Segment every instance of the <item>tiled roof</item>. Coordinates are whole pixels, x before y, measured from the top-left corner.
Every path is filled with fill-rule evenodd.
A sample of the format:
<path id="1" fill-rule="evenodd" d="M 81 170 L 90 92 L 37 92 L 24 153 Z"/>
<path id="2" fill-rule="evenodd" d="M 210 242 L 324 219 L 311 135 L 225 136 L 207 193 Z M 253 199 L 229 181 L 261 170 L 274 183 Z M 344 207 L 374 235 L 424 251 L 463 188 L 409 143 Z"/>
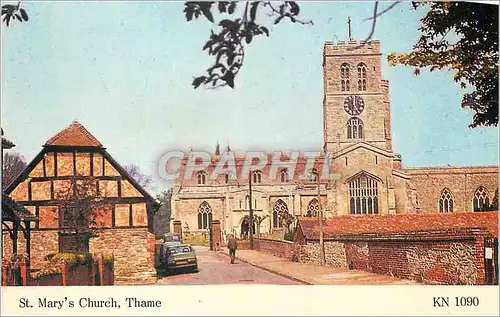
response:
<path id="1" fill-rule="evenodd" d="M 22 220 L 37 220 L 37 217 L 34 215 L 15 200 L 11 198 L 6 194 L 2 192 L 2 218 L 8 220 L 12 220 L 15 216 L 15 219 Z"/>
<path id="2" fill-rule="evenodd" d="M 411 232 L 424 231 L 456 230 L 465 229 L 478 229 L 482 228 L 488 230 L 494 237 L 498 237 L 498 212 L 495 211 L 491 212 L 475 212 L 439 213 L 402 214 L 394 215 L 362 215 L 336 216 L 330 219 L 324 220 L 324 236 L 341 235 L 374 234 L 402 234 Z M 318 238 L 319 227 L 318 218 L 304 217 L 299 217 L 299 224 L 306 238 Z"/>
<path id="3" fill-rule="evenodd" d="M 79 122 L 75 121 L 72 124 L 48 140 L 45 144 L 47 146 L 83 146 L 98 147 L 102 147 L 102 144 L 82 125 Z"/>

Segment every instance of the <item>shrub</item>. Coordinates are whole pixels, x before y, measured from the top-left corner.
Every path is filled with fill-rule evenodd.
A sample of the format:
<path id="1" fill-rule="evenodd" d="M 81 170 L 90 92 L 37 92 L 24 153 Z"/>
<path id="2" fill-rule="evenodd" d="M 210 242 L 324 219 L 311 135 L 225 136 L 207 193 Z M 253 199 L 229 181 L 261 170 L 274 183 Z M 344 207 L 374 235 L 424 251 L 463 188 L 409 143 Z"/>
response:
<path id="1" fill-rule="evenodd" d="M 53 264 L 60 264 L 65 263 L 70 265 L 70 267 L 89 265 L 92 263 L 92 254 L 90 253 L 57 253 L 51 258 L 50 262 Z"/>
<path id="2" fill-rule="evenodd" d="M 114 256 L 109 254 L 103 254 L 102 256 L 104 264 L 107 265 L 112 265 L 114 261 Z"/>
<path id="3" fill-rule="evenodd" d="M 284 240 L 288 241 L 292 241 L 293 242 L 294 235 L 293 232 L 287 232 L 286 234 L 285 232 L 284 239 Z"/>

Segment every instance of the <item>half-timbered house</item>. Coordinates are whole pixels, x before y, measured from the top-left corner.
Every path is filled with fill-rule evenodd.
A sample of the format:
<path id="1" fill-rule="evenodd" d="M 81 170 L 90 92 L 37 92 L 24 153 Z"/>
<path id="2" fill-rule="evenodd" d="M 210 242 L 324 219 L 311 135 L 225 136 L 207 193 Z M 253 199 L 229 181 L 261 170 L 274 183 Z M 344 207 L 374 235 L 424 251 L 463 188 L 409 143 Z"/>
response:
<path id="1" fill-rule="evenodd" d="M 61 207 L 58 194 L 69 187 L 74 179 L 95 181 L 96 190 L 100 195 L 99 211 L 96 215 L 93 232 L 88 245 L 91 253 L 113 254 L 115 259 L 115 280 L 119 283 L 147 283 L 155 280 L 153 218 L 155 212 L 159 206 L 156 200 L 130 176 L 122 166 L 115 161 L 102 145 L 86 128 L 76 121 L 48 140 L 40 152 L 29 164 L 23 173 L 4 191 L 38 218 L 38 222 L 33 223 L 31 250 L 31 266 L 36 268 L 48 254 L 60 252 L 71 249 L 67 244 L 72 242 L 65 234 L 63 228 L 64 211 Z M 5 245 L 9 242 L 4 239 L 4 251 L 13 248 Z"/>

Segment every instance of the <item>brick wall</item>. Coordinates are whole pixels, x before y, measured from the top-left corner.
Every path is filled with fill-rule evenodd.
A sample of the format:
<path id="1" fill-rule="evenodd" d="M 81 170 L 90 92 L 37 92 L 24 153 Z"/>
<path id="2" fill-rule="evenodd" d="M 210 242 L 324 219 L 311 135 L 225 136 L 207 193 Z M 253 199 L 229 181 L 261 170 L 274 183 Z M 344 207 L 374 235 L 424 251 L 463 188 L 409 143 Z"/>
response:
<path id="1" fill-rule="evenodd" d="M 293 242 L 281 240 L 276 240 L 257 238 L 253 240 L 257 250 L 266 253 L 271 254 L 275 256 L 286 258 L 291 260 L 295 260 L 295 247 Z"/>
<path id="2" fill-rule="evenodd" d="M 414 280 L 428 284 L 473 285 L 479 285 L 484 284 L 484 240 L 487 235 L 484 231 L 466 231 L 446 234 L 430 232 L 408 233 L 403 236 L 397 236 L 389 234 L 372 236 L 364 235 L 351 236 L 325 241 L 325 255 L 327 265 L 338 267 L 345 267 Z M 319 244 L 317 240 L 310 240 L 297 248 L 298 260 L 305 263 L 319 263 Z"/>

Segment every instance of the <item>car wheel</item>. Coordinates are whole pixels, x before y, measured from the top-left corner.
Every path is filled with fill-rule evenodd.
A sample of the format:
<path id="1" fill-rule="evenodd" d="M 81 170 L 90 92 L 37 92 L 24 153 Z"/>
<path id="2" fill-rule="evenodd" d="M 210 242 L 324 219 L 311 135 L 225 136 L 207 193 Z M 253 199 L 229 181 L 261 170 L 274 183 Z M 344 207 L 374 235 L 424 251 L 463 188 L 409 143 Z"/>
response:
<path id="1" fill-rule="evenodd" d="M 196 265 L 193 270 L 193 272 L 198 273 L 199 271 L 198 266 Z"/>

